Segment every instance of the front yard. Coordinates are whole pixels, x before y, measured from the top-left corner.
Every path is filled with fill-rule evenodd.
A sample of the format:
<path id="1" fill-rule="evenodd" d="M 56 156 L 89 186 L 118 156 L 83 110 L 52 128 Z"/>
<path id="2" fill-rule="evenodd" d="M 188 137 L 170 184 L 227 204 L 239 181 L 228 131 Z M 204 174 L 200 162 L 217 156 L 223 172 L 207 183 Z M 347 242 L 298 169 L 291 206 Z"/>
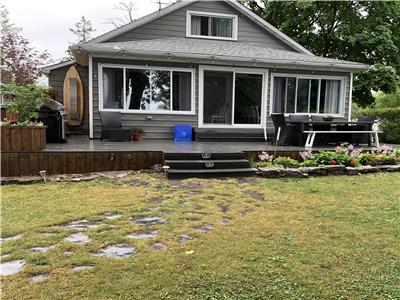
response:
<path id="1" fill-rule="evenodd" d="M 14 275 L 2 277 L 3 299 L 277 299 L 368 299 L 375 298 L 400 299 L 400 173 L 382 173 L 350 177 L 344 176 L 303 179 L 283 179 L 269 180 L 260 178 L 168 181 L 159 175 L 135 174 L 118 180 L 102 179 L 86 182 L 2 186 L 1 237 L 15 237 L 2 242 L 2 263 L 18 260 L 25 261 L 22 271 Z M 117 245 L 123 251 L 118 258 L 109 258 L 103 249 Z M 72 222 L 86 219 L 91 222 Z"/>

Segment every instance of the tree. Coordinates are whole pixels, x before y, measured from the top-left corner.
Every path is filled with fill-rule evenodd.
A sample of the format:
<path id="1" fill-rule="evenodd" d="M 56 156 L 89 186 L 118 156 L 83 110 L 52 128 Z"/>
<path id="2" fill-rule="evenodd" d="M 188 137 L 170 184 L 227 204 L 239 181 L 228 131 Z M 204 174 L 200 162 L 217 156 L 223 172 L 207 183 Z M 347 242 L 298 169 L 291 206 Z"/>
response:
<path id="1" fill-rule="evenodd" d="M 2 34 L 1 39 L 1 83 L 7 83 L 14 82 L 20 85 L 24 85 L 33 83 L 42 75 L 41 71 L 41 67 L 48 62 L 50 56 L 47 51 L 40 52 L 31 46 L 29 41 L 23 37 L 20 33 L 23 30 L 14 26 L 10 21 L 8 15 L 8 10 L 3 6 L 0 7 L 0 13 L 2 18 L 1 25 Z"/>
<path id="2" fill-rule="evenodd" d="M 241 1 L 260 16 L 317 55 L 360 62 L 376 66 L 373 70 L 356 73 L 355 77 L 353 94 L 355 102 L 363 106 L 373 104 L 374 99 L 371 93 L 371 89 L 383 91 L 389 93 L 394 92 L 399 84 L 400 64 L 400 8 L 400 2 L 396 1 L 281 1 L 265 0 L 261 1 L 247 0 Z"/>
<path id="3" fill-rule="evenodd" d="M 120 27 L 126 24 L 135 20 L 135 11 L 137 10 L 136 5 L 133 1 L 121 1 L 116 5 L 115 4 L 114 9 L 123 12 L 123 14 L 124 15 L 106 19 L 106 23 L 113 25 L 116 28 Z"/>
<path id="4" fill-rule="evenodd" d="M 89 20 L 87 20 L 83 15 L 80 20 L 76 23 L 75 22 L 74 28 L 69 28 L 69 31 L 73 33 L 75 35 L 76 39 L 76 43 L 80 44 L 86 42 L 90 39 L 93 32 L 96 31 L 92 26 L 92 22 Z"/>

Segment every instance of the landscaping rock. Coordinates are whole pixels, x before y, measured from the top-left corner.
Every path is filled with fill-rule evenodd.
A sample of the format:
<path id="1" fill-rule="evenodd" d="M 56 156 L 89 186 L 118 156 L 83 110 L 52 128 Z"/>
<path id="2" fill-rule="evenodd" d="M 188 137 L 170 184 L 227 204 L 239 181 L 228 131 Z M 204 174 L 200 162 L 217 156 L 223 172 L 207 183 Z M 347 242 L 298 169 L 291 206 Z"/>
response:
<path id="1" fill-rule="evenodd" d="M 121 216 L 120 214 L 116 214 L 109 212 L 111 213 L 107 213 L 103 214 L 103 217 L 110 220 L 115 220 L 120 218 Z"/>
<path id="2" fill-rule="evenodd" d="M 46 278 L 47 280 L 49 276 L 48 275 L 40 274 L 42 275 L 38 275 L 31 278 L 31 281 L 35 283 L 42 282 L 46 280 Z"/>
<path id="3" fill-rule="evenodd" d="M 282 176 L 282 169 L 280 168 L 273 167 L 271 168 L 259 168 L 259 169 L 261 176 L 265 177 L 266 178 L 278 178 Z"/>
<path id="4" fill-rule="evenodd" d="M 46 253 L 50 250 L 56 247 L 54 246 L 56 245 L 50 245 L 46 247 L 35 247 L 30 249 L 32 253 Z"/>
<path id="5" fill-rule="evenodd" d="M 133 219 L 132 221 L 139 225 L 147 226 L 156 225 L 161 225 L 167 223 L 167 220 L 163 218 L 159 217 L 145 217 L 143 218 Z"/>
<path id="6" fill-rule="evenodd" d="M 256 200 L 260 201 L 265 202 L 265 198 L 264 195 L 261 194 L 257 192 L 253 191 L 243 191 L 243 193 L 251 197 Z"/>
<path id="7" fill-rule="evenodd" d="M 127 171 L 110 171 L 108 172 L 97 172 L 96 175 L 110 179 L 116 179 L 123 178 L 128 176 L 133 172 Z"/>
<path id="8" fill-rule="evenodd" d="M 152 239 L 156 237 L 157 231 L 148 231 L 146 232 L 138 232 L 132 233 L 126 236 L 128 237 L 128 238 L 140 240 L 145 239 Z"/>
<path id="9" fill-rule="evenodd" d="M 102 222 L 89 221 L 85 219 L 77 221 L 75 221 L 71 222 L 64 226 L 62 226 L 62 228 L 67 229 L 72 229 L 85 230 L 95 228 L 103 224 Z"/>
<path id="10" fill-rule="evenodd" d="M 346 171 L 346 167 L 341 165 L 328 165 L 326 166 L 322 166 L 319 168 L 325 169 L 327 171 L 327 175 L 336 175 L 334 176 L 340 175 L 344 175 Z"/>
<path id="11" fill-rule="evenodd" d="M 0 238 L 0 244 L 1 244 L 6 241 L 14 241 L 19 239 L 24 235 L 20 234 L 18 235 L 13 236 L 2 238 Z"/>
<path id="12" fill-rule="evenodd" d="M 309 176 L 325 176 L 328 174 L 327 169 L 319 167 L 302 167 L 297 169 L 299 170 L 299 171 L 308 175 Z"/>
<path id="13" fill-rule="evenodd" d="M 232 220 L 231 219 L 227 217 L 223 217 L 221 220 L 221 224 L 227 224 L 231 222 Z"/>
<path id="14" fill-rule="evenodd" d="M 0 275 L 3 276 L 7 276 L 16 274 L 20 272 L 23 268 L 26 263 L 27 262 L 23 259 L 21 260 L 16 260 L 7 262 L 0 264 Z"/>
<path id="15" fill-rule="evenodd" d="M 95 266 L 93 265 L 81 265 L 73 267 L 73 270 L 76 272 L 87 270 L 90 270 L 95 268 Z"/>
<path id="16" fill-rule="evenodd" d="M 158 251 L 165 250 L 168 248 L 166 245 L 160 242 L 156 242 L 158 243 L 154 243 L 152 246 L 153 249 Z"/>
<path id="17" fill-rule="evenodd" d="M 299 169 L 283 169 L 282 171 L 282 175 L 283 177 L 296 178 L 307 178 L 309 174 L 301 172 Z"/>
<path id="18" fill-rule="evenodd" d="M 213 226 L 209 224 L 204 224 L 206 225 L 202 225 L 194 228 L 195 231 L 201 233 L 207 233 L 213 230 L 214 228 Z"/>
<path id="19" fill-rule="evenodd" d="M 48 179 L 48 181 L 53 182 L 72 182 L 91 181 L 99 178 L 101 176 L 94 174 L 89 175 L 75 174 L 70 174 L 66 175 L 62 175 L 50 176 Z"/>
<path id="20" fill-rule="evenodd" d="M 78 234 L 73 234 L 68 237 L 64 238 L 64 240 L 71 243 L 80 244 L 85 244 L 90 242 L 91 240 L 88 236 L 83 234 L 77 233 Z"/>
<path id="21" fill-rule="evenodd" d="M 357 167 L 358 171 L 362 174 L 376 173 L 380 170 L 378 168 L 371 166 L 359 166 L 361 167 Z"/>
<path id="22" fill-rule="evenodd" d="M 0 185 L 4 185 L 19 184 L 31 184 L 43 182 L 43 178 L 38 176 L 33 176 L 35 177 L 1 177 L 0 180 Z"/>
<path id="23" fill-rule="evenodd" d="M 182 234 L 178 236 L 178 243 L 180 244 L 184 244 L 190 240 L 192 239 L 189 235 L 185 234 Z"/>
<path id="24" fill-rule="evenodd" d="M 131 256 L 135 254 L 136 253 L 136 249 L 132 247 L 125 244 L 117 244 L 119 245 L 109 246 L 100 250 L 97 254 L 94 255 L 99 256 L 101 256 L 118 259 L 123 259 Z"/>

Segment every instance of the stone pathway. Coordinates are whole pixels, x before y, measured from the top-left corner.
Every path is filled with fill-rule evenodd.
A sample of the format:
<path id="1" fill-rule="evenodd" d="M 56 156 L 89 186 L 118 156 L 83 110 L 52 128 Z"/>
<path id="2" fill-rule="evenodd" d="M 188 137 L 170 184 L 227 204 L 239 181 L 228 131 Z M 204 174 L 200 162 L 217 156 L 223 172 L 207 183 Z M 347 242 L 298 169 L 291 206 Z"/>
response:
<path id="1" fill-rule="evenodd" d="M 100 250 L 97 254 L 93 254 L 96 256 L 101 256 L 118 259 L 122 259 L 127 258 L 135 254 L 137 250 L 133 247 L 129 246 L 125 244 L 118 244 L 113 246 L 109 246 Z"/>
<path id="2" fill-rule="evenodd" d="M 184 244 L 193 239 L 187 234 L 182 234 L 178 236 L 178 243 L 180 244 Z"/>
<path id="3" fill-rule="evenodd" d="M 0 244 L 1 244 L 6 241 L 14 241 L 19 239 L 22 238 L 23 234 L 19 234 L 19 235 L 12 236 L 3 238 L 0 238 Z"/>
<path id="4" fill-rule="evenodd" d="M 47 279 L 48 279 L 49 276 L 47 275 L 42 274 L 34 276 L 31 279 L 32 282 L 37 283 L 45 281 Z"/>
<path id="5" fill-rule="evenodd" d="M 109 220 L 115 220 L 121 218 L 121 215 L 120 214 L 110 213 L 104 213 L 106 214 L 101 215 L 105 218 Z"/>
<path id="6" fill-rule="evenodd" d="M 50 246 L 42 247 L 35 247 L 30 249 L 32 253 L 46 253 L 50 250 L 55 248 L 55 245 L 48 245 Z"/>
<path id="7" fill-rule="evenodd" d="M 87 235 L 79 233 L 75 234 L 73 234 L 63 239 L 66 241 L 71 243 L 80 244 L 86 244 L 90 242 L 92 240 Z"/>
<path id="8" fill-rule="evenodd" d="M 167 220 L 163 218 L 159 217 L 146 217 L 142 218 L 132 219 L 131 220 L 138 225 L 148 226 L 155 225 L 159 225 L 166 224 L 167 222 Z"/>
<path id="9" fill-rule="evenodd" d="M 23 259 L 19 260 L 16 260 L 7 262 L 0 264 L 0 275 L 4 276 L 8 276 L 13 275 L 18 273 L 22 270 L 26 263 L 27 262 Z"/>
<path id="10" fill-rule="evenodd" d="M 72 229 L 83 230 L 92 229 L 98 227 L 104 223 L 99 222 L 91 221 L 84 219 L 83 220 L 73 221 L 65 225 L 60 227 L 66 230 Z"/>
<path id="11" fill-rule="evenodd" d="M 96 267 L 93 265 L 81 265 L 73 267 L 73 270 L 77 272 L 81 271 L 94 269 Z"/>
<path id="12" fill-rule="evenodd" d="M 157 231 L 149 231 L 145 232 L 138 232 L 132 233 L 126 236 L 129 238 L 138 240 L 147 239 L 152 239 L 156 237 Z"/>
<path id="13" fill-rule="evenodd" d="M 203 225 L 202 225 L 194 228 L 195 231 L 201 233 L 207 233 L 213 230 L 214 229 L 213 225 L 207 224 Z"/>
<path id="14" fill-rule="evenodd" d="M 264 195 L 261 194 L 257 192 L 253 191 L 243 191 L 243 193 L 251 197 L 256 200 L 264 202 L 266 201 Z"/>
<path id="15" fill-rule="evenodd" d="M 158 243 L 154 243 L 152 246 L 153 249 L 158 251 L 165 250 L 168 248 L 166 245 L 160 242 L 156 242 Z"/>

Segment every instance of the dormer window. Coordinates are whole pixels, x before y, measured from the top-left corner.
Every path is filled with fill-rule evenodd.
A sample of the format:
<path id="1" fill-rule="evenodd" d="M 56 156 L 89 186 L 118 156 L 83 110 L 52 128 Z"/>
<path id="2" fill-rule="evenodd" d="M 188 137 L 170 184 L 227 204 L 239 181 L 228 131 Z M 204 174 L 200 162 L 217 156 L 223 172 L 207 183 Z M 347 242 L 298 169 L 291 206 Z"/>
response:
<path id="1" fill-rule="evenodd" d="M 232 15 L 211 13 L 205 12 L 187 11 L 187 22 L 186 35 L 187 37 L 202 38 L 214 39 L 231 40 L 237 40 L 238 24 L 238 19 L 236 15 Z"/>

